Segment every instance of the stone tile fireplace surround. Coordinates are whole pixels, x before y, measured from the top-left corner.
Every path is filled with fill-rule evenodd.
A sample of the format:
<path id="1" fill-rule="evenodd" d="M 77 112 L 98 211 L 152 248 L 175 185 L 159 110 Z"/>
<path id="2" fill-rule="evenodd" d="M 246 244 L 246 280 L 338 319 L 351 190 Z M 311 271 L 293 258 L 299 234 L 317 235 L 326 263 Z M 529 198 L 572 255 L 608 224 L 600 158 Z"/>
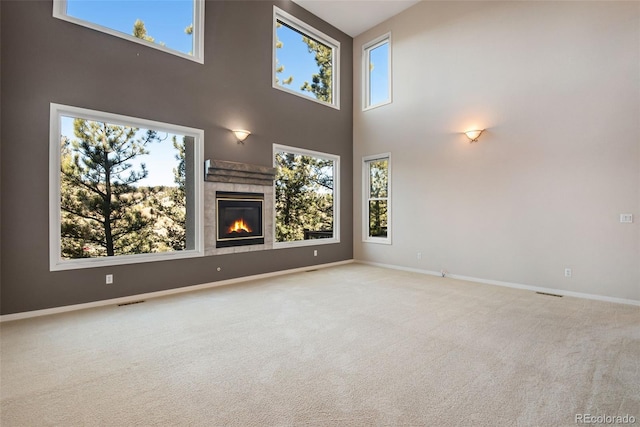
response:
<path id="1" fill-rule="evenodd" d="M 273 184 L 275 177 L 276 169 L 271 167 L 216 160 L 210 160 L 206 174 L 204 186 L 204 235 L 205 255 L 213 255 L 265 250 L 273 248 L 274 234 L 274 188 Z M 216 248 L 217 221 L 216 202 L 216 192 L 263 193 L 264 197 L 264 243 L 261 244 Z"/>

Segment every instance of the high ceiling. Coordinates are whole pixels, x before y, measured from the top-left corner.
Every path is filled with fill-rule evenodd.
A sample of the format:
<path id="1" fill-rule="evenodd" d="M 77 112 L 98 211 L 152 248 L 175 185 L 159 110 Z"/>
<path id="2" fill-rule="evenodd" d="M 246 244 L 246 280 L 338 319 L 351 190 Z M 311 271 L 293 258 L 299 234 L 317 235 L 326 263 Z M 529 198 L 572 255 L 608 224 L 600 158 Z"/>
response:
<path id="1" fill-rule="evenodd" d="M 419 2 L 421 0 L 292 0 L 297 4 L 344 32 L 352 37 L 354 37 Z"/>

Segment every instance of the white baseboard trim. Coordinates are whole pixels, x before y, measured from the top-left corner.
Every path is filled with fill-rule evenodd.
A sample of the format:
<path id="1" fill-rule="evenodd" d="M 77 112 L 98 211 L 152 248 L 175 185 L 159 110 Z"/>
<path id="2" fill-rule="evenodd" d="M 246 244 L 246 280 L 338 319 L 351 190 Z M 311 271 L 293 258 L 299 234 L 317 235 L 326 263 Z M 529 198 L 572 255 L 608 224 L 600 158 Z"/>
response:
<path id="1" fill-rule="evenodd" d="M 9 314 L 0 316 L 0 323 L 36 317 L 51 315 L 86 309 L 112 305 L 124 304 L 137 301 L 150 299 L 222 286 L 280 276 L 323 268 L 328 268 L 353 263 L 354 259 L 291 269 L 236 278 L 166 290 L 134 295 L 111 299 L 39 310 Z"/>
<path id="2" fill-rule="evenodd" d="M 515 283 L 486 279 L 472 277 L 459 275 L 447 274 L 446 277 L 466 281 L 492 285 L 533 291 L 573 297 L 630 305 L 640 306 L 640 300 L 636 300 L 612 297 L 563 290 L 533 286 Z M 385 268 L 438 276 L 442 277 L 441 272 L 387 264 L 371 262 L 359 260 L 354 261 L 358 263 Z"/>

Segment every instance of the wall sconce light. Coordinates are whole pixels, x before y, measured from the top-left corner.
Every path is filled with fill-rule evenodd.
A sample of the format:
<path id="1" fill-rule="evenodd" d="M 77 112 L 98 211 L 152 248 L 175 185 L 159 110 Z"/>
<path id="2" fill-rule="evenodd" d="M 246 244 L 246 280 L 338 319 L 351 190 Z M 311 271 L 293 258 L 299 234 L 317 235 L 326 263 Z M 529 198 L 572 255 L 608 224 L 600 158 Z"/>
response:
<path id="1" fill-rule="evenodd" d="M 232 132 L 234 133 L 238 142 L 238 144 L 244 144 L 244 140 L 251 134 L 251 132 L 247 130 L 233 130 Z"/>
<path id="2" fill-rule="evenodd" d="M 485 129 L 480 129 L 482 130 L 471 130 L 464 132 L 467 137 L 469 138 L 470 142 L 470 143 L 477 142 L 478 139 Z"/>

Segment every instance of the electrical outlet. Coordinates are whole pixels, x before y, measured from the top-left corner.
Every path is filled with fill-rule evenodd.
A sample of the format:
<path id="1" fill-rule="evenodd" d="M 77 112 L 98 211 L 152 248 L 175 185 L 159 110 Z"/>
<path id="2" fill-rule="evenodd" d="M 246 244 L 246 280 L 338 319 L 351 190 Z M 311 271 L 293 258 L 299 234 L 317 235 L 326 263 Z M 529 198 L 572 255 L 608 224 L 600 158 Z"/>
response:
<path id="1" fill-rule="evenodd" d="M 564 272 L 564 276 L 567 277 L 572 277 L 572 269 L 570 268 L 565 268 Z"/>
<path id="2" fill-rule="evenodd" d="M 105 277 L 105 283 L 108 284 L 113 284 L 113 274 L 107 274 Z"/>
<path id="3" fill-rule="evenodd" d="M 629 214 L 620 214 L 620 223 L 633 223 L 633 214 L 627 213 Z"/>
<path id="4" fill-rule="evenodd" d="M 318 251 L 316 250 L 313 251 L 313 256 L 316 257 L 317 257 Z"/>
<path id="5" fill-rule="evenodd" d="M 422 258 L 422 254 L 421 252 L 417 252 L 416 257 L 419 260 L 423 259 Z"/>

